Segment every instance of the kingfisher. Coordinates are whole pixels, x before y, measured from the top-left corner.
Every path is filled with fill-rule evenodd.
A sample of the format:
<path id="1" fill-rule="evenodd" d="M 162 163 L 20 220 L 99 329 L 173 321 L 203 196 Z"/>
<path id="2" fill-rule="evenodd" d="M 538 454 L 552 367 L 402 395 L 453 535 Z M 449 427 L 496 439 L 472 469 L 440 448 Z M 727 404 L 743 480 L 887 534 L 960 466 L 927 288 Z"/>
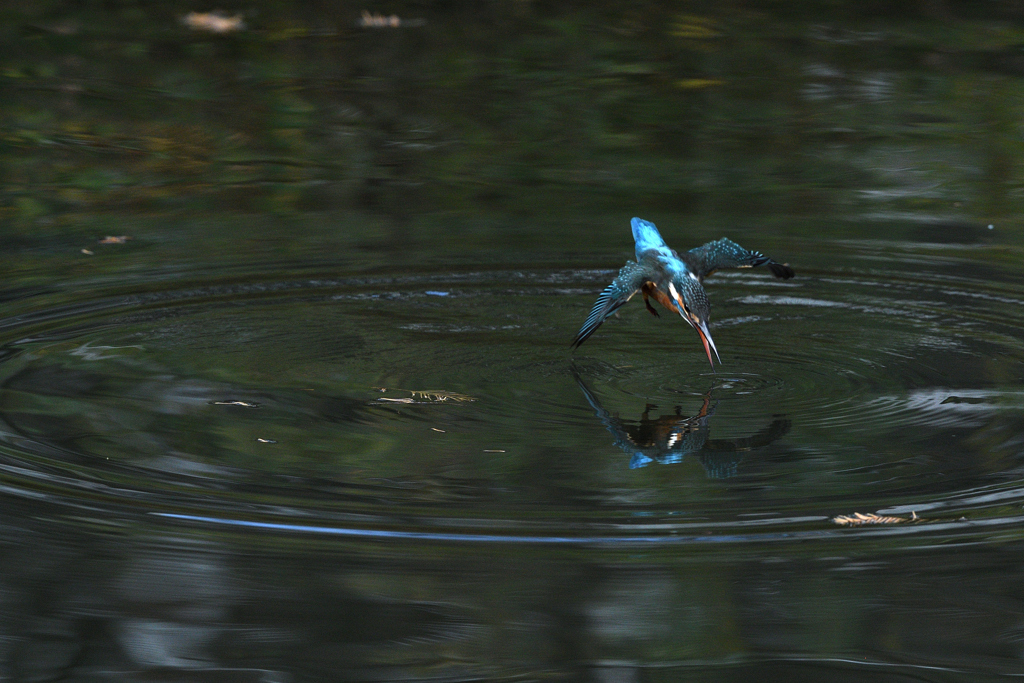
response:
<path id="1" fill-rule="evenodd" d="M 680 255 L 668 246 L 653 223 L 634 216 L 631 223 L 635 246 L 636 261 L 629 261 L 621 268 L 617 277 L 602 291 L 586 320 L 572 341 L 571 348 L 577 348 L 592 335 L 605 320 L 638 292 L 642 294 L 646 309 L 656 317 L 661 317 L 648 299 L 652 298 L 671 312 L 677 313 L 698 333 L 713 369 L 712 352 L 721 361 L 707 326 L 710 307 L 702 282 L 717 270 L 725 268 L 745 268 L 767 265 L 775 277 L 790 279 L 796 273 L 786 264 L 777 262 L 759 252 L 748 250 L 726 238 L 710 242 Z"/>
<path id="2" fill-rule="evenodd" d="M 642 468 L 652 463 L 671 464 L 681 463 L 686 456 L 696 456 L 710 478 L 723 478 L 735 476 L 740 461 L 747 452 L 765 447 L 789 432 L 792 421 L 776 415 L 770 424 L 751 436 L 732 439 L 709 439 L 709 420 L 714 414 L 717 403 L 712 401 L 713 388 L 703 395 L 703 405 L 695 416 L 683 417 L 680 405 L 676 405 L 674 412 L 652 418 L 649 413 L 658 407 L 647 403 L 638 421 L 621 418 L 608 412 L 601 403 L 598 397 L 583 380 L 576 366 L 571 365 L 570 372 L 597 416 L 615 439 L 615 445 L 630 456 L 629 469 Z"/>

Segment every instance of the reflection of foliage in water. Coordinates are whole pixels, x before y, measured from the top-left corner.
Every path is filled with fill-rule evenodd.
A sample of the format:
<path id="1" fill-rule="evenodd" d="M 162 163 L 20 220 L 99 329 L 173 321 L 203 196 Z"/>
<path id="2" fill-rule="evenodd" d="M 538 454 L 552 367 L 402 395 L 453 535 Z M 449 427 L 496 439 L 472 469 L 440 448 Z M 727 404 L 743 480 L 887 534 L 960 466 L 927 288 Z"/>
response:
<path id="1" fill-rule="evenodd" d="M 660 205 L 677 210 L 827 211 L 859 198 L 851 190 L 881 191 L 887 206 L 951 211 L 954 203 L 978 213 L 1013 212 L 1022 172 L 1013 161 L 1023 150 L 1014 123 L 1024 92 L 1013 77 L 1023 69 L 1016 51 L 1024 33 L 996 21 L 1012 14 L 1011 2 L 986 3 L 985 11 L 949 5 L 941 23 L 899 10 L 809 7 L 810 19 L 749 2 L 690 14 L 655 4 L 640 10 L 595 5 L 582 12 L 511 3 L 445 10 L 415 5 L 402 12 L 416 23 L 391 29 L 362 29 L 356 11 L 321 2 L 300 10 L 262 3 L 245 20 L 246 29 L 219 36 L 190 30 L 166 8 L 34 7 L 6 15 L 0 70 L 5 88 L 4 162 L 8 171 L 0 216 L 26 224 L 53 217 L 119 210 L 173 212 L 202 203 L 207 210 L 270 211 L 283 215 L 362 206 L 399 214 L 431 209 L 547 211 L 583 203 Z"/>

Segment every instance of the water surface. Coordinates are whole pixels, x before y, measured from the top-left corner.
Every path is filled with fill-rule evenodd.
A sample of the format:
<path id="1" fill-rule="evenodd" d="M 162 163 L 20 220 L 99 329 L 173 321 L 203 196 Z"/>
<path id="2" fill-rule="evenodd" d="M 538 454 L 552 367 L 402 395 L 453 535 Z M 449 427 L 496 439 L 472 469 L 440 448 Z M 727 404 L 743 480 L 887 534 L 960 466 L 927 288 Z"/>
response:
<path id="1" fill-rule="evenodd" d="M 1021 511 L 1024 506 L 1024 281 L 1019 220 L 1019 18 L 1010 4 L 921 6 L 913 17 L 881 8 L 739 6 L 561 9 L 524 3 L 475 9 L 410 5 L 366 11 L 325 5 L 308 15 L 270 5 L 243 12 L 244 29 L 218 35 L 190 29 L 170 9 L 46 7 L 10 17 L 3 60 L 5 181 L 0 212 L 6 266 L 0 313 L 0 633 L 0 672 L 14 679 L 357 680 L 999 680 L 1022 675 Z M 713 371 L 689 326 L 632 302 L 575 352 L 568 345 L 601 290 L 631 254 L 630 216 L 650 218 L 677 250 L 725 235 L 792 265 L 798 277 L 782 282 L 759 270 L 719 272 L 706 282 L 721 364 Z"/>

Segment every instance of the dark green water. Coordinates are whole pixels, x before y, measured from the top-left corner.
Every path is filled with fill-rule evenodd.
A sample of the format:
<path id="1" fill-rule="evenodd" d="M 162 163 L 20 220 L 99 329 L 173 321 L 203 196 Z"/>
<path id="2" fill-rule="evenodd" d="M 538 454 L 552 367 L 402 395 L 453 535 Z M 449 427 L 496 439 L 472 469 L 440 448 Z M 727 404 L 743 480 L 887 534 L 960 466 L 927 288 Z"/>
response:
<path id="1" fill-rule="evenodd" d="M 239 8 L 245 28 L 219 35 L 187 27 L 188 5 L 53 3 L 3 11 L 0 45 L 0 245 L 0 676 L 15 680 L 200 680 L 993 681 L 1024 676 L 1024 127 L 1024 17 L 1015 3 L 741 3 L 728 5 L 393 4 L 388 7 L 266 3 Z M 781 282 L 762 270 L 721 272 L 706 282 L 721 365 L 712 373 L 696 335 L 680 319 L 651 317 L 633 301 L 574 353 L 567 347 L 595 299 L 632 252 L 630 216 L 650 218 L 680 251 L 724 235 L 793 265 L 798 277 Z M 834 520 L 857 512 L 916 521 L 850 526 Z"/>

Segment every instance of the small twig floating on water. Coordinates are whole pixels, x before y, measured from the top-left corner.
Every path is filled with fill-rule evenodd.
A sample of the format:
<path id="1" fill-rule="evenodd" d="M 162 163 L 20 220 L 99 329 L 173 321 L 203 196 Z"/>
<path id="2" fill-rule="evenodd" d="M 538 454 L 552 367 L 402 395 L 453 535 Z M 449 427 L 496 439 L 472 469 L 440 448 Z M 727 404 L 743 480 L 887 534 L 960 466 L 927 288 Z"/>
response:
<path id="1" fill-rule="evenodd" d="M 237 406 L 249 408 L 259 408 L 259 403 L 237 400 L 223 400 L 221 401 L 212 401 L 210 405 L 224 405 Z"/>
<path id="2" fill-rule="evenodd" d="M 831 521 L 837 525 L 850 526 L 854 526 L 874 524 L 893 524 L 923 521 L 912 510 L 911 517 L 881 516 L 872 513 L 864 514 L 856 512 L 851 515 L 841 515 L 834 517 Z"/>

